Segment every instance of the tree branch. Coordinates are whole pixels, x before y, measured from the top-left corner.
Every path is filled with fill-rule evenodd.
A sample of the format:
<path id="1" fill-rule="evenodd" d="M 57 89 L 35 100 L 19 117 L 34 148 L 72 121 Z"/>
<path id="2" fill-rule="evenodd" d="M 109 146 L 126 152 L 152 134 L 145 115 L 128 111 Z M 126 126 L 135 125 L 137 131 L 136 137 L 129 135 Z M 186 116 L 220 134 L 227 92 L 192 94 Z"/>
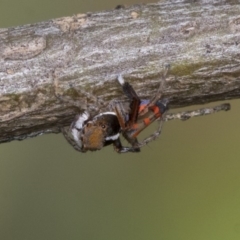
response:
<path id="1" fill-rule="evenodd" d="M 59 132 L 61 127 L 70 123 L 74 116 L 79 110 L 71 102 L 63 104 L 55 95 L 56 83 L 58 88 L 65 97 L 76 101 L 81 109 L 92 109 L 95 104 L 89 94 L 100 97 L 107 101 L 116 98 L 121 98 L 122 94 L 116 79 L 117 74 L 122 74 L 134 86 L 141 97 L 147 98 L 153 95 L 159 83 L 164 64 L 171 64 L 165 95 L 170 101 L 170 107 L 174 108 L 219 100 L 238 98 L 240 94 L 240 47 L 240 7 L 238 1 L 217 1 L 211 0 L 207 2 L 203 0 L 195 1 L 171 1 L 167 0 L 155 4 L 137 5 L 128 8 L 96 13 L 81 14 L 71 17 L 66 17 L 45 22 L 6 29 L 0 29 L 0 131 L 0 142 L 10 141 L 14 139 L 22 139 L 46 132 Z M 71 86 L 80 91 L 73 91 Z"/>

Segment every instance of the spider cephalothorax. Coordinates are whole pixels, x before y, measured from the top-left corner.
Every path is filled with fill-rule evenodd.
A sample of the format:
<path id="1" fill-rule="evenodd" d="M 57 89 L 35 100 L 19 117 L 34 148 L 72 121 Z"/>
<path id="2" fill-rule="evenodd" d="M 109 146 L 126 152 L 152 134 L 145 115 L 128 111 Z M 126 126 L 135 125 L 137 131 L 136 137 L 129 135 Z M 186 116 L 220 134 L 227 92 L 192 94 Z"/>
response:
<path id="1" fill-rule="evenodd" d="M 150 100 L 141 100 L 129 83 L 124 81 L 123 77 L 121 75 L 117 78 L 122 87 L 123 91 L 130 101 L 128 112 L 120 101 L 112 101 L 109 105 L 109 110 L 111 111 L 101 113 L 92 117 L 87 111 L 86 111 L 81 114 L 77 115 L 69 129 L 64 128 L 63 133 L 66 138 L 76 150 L 83 152 L 99 150 L 105 146 L 113 144 L 114 148 L 118 153 L 131 152 L 139 152 L 142 146 L 156 138 L 160 134 L 162 122 L 162 116 L 166 111 L 168 102 L 166 99 L 160 100 L 164 79 L 161 83 L 156 95 Z M 157 119 L 160 119 L 160 127 L 157 132 L 156 132 L 147 139 L 140 143 L 138 142 L 137 137 L 141 131 L 145 129 L 150 124 Z M 123 147 L 120 140 L 120 132 L 126 140 L 131 144 L 131 147 Z"/>
<path id="2" fill-rule="evenodd" d="M 88 150 L 92 151 L 99 150 L 105 146 L 110 144 L 114 141 L 119 138 L 120 130 L 121 130 L 115 112 L 107 112 L 101 113 L 91 118 L 86 110 L 83 114 L 77 115 L 75 121 L 71 124 L 70 128 L 70 132 L 76 144 L 76 149 L 80 151 L 85 152 Z"/>

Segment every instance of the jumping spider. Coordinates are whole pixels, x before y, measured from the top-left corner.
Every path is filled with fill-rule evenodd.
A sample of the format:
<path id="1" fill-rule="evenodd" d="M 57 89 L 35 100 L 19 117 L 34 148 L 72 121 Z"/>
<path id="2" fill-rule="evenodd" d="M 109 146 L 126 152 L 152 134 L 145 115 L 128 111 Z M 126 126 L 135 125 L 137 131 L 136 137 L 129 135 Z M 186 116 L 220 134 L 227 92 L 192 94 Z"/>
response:
<path id="1" fill-rule="evenodd" d="M 165 75 L 156 94 L 151 100 L 141 100 L 131 85 L 123 79 L 122 75 L 119 75 L 117 79 L 121 86 L 124 93 L 130 101 L 129 110 L 126 110 L 122 102 L 116 100 L 111 102 L 108 107 L 110 111 L 101 113 L 92 117 L 86 110 L 81 114 L 77 115 L 70 128 L 63 128 L 62 131 L 65 137 L 72 146 L 77 150 L 81 152 L 92 151 L 98 150 L 113 143 L 114 148 L 118 153 L 135 152 L 139 152 L 141 147 L 156 138 L 161 133 L 162 117 L 167 109 L 168 99 L 161 99 L 162 91 L 165 81 Z M 152 135 L 151 137 L 144 140 L 140 143 L 138 142 L 137 137 L 141 131 L 142 131 L 150 124 L 157 119 L 159 119 L 160 123 L 160 127 L 157 132 Z M 120 140 L 120 132 L 126 140 L 131 144 L 131 147 L 123 147 Z"/>
<path id="2" fill-rule="evenodd" d="M 206 115 L 223 110 L 230 110 L 230 104 L 224 104 L 211 108 L 204 108 L 194 111 L 184 112 L 176 114 L 166 114 L 168 107 L 168 99 L 162 99 L 162 94 L 166 80 L 165 79 L 168 69 L 164 73 L 156 94 L 151 100 L 141 100 L 131 85 L 123 79 L 122 75 L 119 75 L 117 79 L 121 86 L 124 93 L 130 101 L 129 108 L 127 111 L 122 102 L 115 100 L 108 105 L 109 111 L 100 113 L 94 116 L 92 116 L 86 111 L 76 116 L 70 127 L 66 127 L 62 128 L 62 132 L 69 143 L 78 151 L 83 152 L 99 150 L 106 146 L 113 144 L 114 148 L 118 153 L 135 152 L 140 152 L 140 148 L 158 137 L 161 132 L 163 122 L 174 119 L 186 120 L 194 116 Z M 152 135 L 140 142 L 138 142 L 137 138 L 140 132 L 144 130 L 147 126 L 156 120 L 159 120 L 159 127 Z M 127 147 L 122 146 L 120 139 L 120 132 L 131 146 Z"/>

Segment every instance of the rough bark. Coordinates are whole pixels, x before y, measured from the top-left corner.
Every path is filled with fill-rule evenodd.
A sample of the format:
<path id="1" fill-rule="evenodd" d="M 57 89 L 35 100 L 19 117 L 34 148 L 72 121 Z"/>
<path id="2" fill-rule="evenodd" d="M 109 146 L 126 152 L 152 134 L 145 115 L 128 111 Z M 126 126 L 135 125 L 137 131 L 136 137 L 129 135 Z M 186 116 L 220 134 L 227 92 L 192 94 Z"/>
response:
<path id="1" fill-rule="evenodd" d="M 143 5 L 137 5 L 127 8 L 95 13 L 80 14 L 70 17 L 55 19 L 45 22 L 0 30 L 0 142 L 10 141 L 14 139 L 21 139 L 47 132 L 60 132 L 60 127 L 70 123 L 76 113 L 84 109 L 92 109 L 95 104 L 90 95 L 103 98 L 106 102 L 115 98 L 122 98 L 121 90 L 116 81 L 116 76 L 121 73 L 134 87 L 142 98 L 147 98 L 153 95 L 161 79 L 164 64 L 168 63 L 172 66 L 167 79 L 167 86 L 164 96 L 170 99 L 170 107 L 173 108 L 214 101 L 236 98 L 240 97 L 240 6 L 239 1 L 216 1 L 212 0 L 186 1 L 167 0 L 158 3 Z M 71 101 L 63 103 L 55 94 L 56 89 L 67 99 L 75 100 L 80 109 L 76 108 Z M 72 86 L 78 91 L 73 91 Z"/>

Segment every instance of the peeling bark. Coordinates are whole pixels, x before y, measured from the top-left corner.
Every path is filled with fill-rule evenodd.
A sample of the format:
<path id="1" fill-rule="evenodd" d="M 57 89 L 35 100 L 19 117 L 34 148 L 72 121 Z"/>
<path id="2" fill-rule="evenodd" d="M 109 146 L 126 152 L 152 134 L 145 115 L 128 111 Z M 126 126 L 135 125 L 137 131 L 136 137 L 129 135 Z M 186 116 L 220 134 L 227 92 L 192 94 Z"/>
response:
<path id="1" fill-rule="evenodd" d="M 122 98 L 121 90 L 116 80 L 116 76 L 121 73 L 134 87 L 143 99 L 153 95 L 161 79 L 161 73 L 166 63 L 171 64 L 171 69 L 167 79 L 167 86 L 164 94 L 170 101 L 170 108 L 186 106 L 220 100 L 239 98 L 240 94 L 240 6 L 238 0 L 208 1 L 203 0 L 195 1 L 171 1 L 167 0 L 158 3 L 143 5 L 135 5 L 129 8 L 95 13 L 80 14 L 70 17 L 65 17 L 35 24 L 0 30 L 0 142 L 10 141 L 15 139 L 19 140 L 47 132 L 60 132 L 60 127 L 68 125 L 76 113 L 84 109 L 93 109 L 95 104 L 91 96 L 101 97 L 106 102 L 116 98 Z M 56 84 L 58 89 L 67 101 L 63 101 L 55 96 Z M 72 105 L 73 100 L 77 103 Z"/>

